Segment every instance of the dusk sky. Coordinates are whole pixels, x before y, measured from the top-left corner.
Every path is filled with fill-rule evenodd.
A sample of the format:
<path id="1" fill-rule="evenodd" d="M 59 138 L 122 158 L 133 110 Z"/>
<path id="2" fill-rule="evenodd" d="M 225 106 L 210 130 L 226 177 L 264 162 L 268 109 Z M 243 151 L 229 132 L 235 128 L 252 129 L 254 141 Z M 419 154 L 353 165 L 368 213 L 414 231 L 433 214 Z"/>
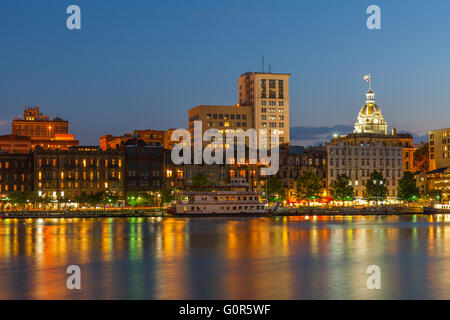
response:
<path id="1" fill-rule="evenodd" d="M 290 92 L 290 126 L 320 126 L 353 125 L 364 101 L 367 85 L 363 80 L 364 75 L 371 72 L 377 104 L 381 107 L 389 126 L 423 135 L 430 129 L 449 127 L 450 111 L 450 61 L 449 20 L 450 4 L 449 0 L 435 1 L 299 1 L 234 0 L 222 1 L 139 1 L 47 0 L 43 1 L 3 0 L 0 12 L 0 94 L 0 134 L 10 134 L 12 119 L 23 112 L 23 105 L 40 105 L 41 111 L 51 116 L 59 116 L 70 121 L 70 129 L 82 144 L 98 144 L 99 137 L 107 133 L 119 135 L 137 129 L 161 129 L 187 127 L 187 109 L 200 104 L 237 104 L 238 76 L 246 71 L 261 71 L 261 56 L 265 56 L 266 67 L 271 64 L 273 72 L 291 73 Z M 369 30 L 366 26 L 366 7 L 375 3 L 381 7 L 381 30 Z M 66 25 L 66 9 L 71 3 L 81 7 L 81 30 L 67 30 Z"/>

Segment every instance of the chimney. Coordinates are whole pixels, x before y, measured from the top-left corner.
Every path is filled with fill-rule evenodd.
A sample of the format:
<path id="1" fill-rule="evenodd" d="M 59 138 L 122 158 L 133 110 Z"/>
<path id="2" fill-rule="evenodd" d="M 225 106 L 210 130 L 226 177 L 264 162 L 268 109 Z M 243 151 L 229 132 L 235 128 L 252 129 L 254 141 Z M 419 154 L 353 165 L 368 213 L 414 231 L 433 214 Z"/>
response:
<path id="1" fill-rule="evenodd" d="M 393 128 L 392 131 L 392 135 L 396 135 L 397 133 L 397 132 L 396 128 Z"/>

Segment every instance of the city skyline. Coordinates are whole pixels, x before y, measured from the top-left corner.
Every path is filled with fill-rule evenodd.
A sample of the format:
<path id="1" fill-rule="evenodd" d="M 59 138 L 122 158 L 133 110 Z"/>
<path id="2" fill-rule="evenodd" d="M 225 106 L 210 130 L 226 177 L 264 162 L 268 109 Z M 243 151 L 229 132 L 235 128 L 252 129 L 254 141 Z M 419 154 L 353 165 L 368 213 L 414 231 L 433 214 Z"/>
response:
<path id="1" fill-rule="evenodd" d="M 0 134 L 9 134 L 11 120 L 20 113 L 23 105 L 39 105 L 46 115 L 63 117 L 71 122 L 71 129 L 81 144 L 96 145 L 103 134 L 119 135 L 137 129 L 163 129 L 187 127 L 187 109 L 203 104 L 231 105 L 238 102 L 238 86 L 236 75 L 249 71 L 261 71 L 261 57 L 265 56 L 266 72 L 270 63 L 272 72 L 287 72 L 292 74 L 290 87 L 291 105 L 290 127 L 332 127 L 337 125 L 352 126 L 363 103 L 367 85 L 361 78 L 370 71 L 378 102 L 391 128 L 423 135 L 430 130 L 447 127 L 445 120 L 450 114 L 445 102 L 450 98 L 445 86 L 445 69 L 449 63 L 444 55 L 448 44 L 442 41 L 438 30 L 445 30 L 449 22 L 439 18 L 449 5 L 442 1 L 427 10 L 420 10 L 424 4 L 401 1 L 394 3 L 382 1 L 382 30 L 368 30 L 365 26 L 367 2 L 349 4 L 323 1 L 316 5 L 286 2 L 279 9 L 262 2 L 258 9 L 248 3 L 231 2 L 227 4 L 196 2 L 188 5 L 180 2 L 175 5 L 137 3 L 132 5 L 116 0 L 107 7 L 85 1 L 78 1 L 83 17 L 82 30 L 70 31 L 65 26 L 67 2 L 42 5 L 18 1 L 7 5 L 0 15 L 5 49 L 0 54 L 3 61 L 7 61 L 0 84 L 3 95 Z M 253 37 L 242 31 L 250 28 L 263 31 Z M 40 20 L 36 27 L 33 22 L 36 11 Z M 269 18 L 279 22 L 274 26 L 266 23 Z M 276 17 L 287 16 L 287 20 L 279 21 Z M 13 20 L 20 13 L 23 19 Z"/>

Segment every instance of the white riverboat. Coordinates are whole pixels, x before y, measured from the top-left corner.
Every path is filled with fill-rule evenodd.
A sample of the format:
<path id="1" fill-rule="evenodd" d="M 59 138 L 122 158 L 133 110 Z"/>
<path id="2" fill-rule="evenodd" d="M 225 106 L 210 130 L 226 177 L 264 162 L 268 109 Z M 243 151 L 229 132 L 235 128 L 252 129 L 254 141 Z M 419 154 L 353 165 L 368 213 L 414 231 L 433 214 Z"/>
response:
<path id="1" fill-rule="evenodd" d="M 262 193 L 251 190 L 245 179 L 241 178 L 236 178 L 231 180 L 230 184 L 226 188 L 229 190 L 205 191 L 196 191 L 184 192 L 180 200 L 178 200 L 174 208 L 175 214 L 254 214 L 269 213 L 267 202 L 262 199 Z"/>

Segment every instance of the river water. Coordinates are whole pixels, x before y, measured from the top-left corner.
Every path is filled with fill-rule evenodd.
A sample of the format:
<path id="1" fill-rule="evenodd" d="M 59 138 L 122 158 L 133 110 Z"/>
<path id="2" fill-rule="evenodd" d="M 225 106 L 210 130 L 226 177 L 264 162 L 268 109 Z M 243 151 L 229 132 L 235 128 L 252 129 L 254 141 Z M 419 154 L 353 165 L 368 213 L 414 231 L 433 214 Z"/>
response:
<path id="1" fill-rule="evenodd" d="M 124 218 L 80 219 L 0 219 L 0 299 L 450 299 L 450 215 L 427 216 L 419 215 L 402 216 L 328 216 L 240 218 Z M 81 272 L 81 290 L 68 290 L 66 283 L 68 276 L 66 270 L 69 265 L 79 265 Z M 372 265 L 379 266 L 381 289 L 367 289 L 367 268 Z"/>

